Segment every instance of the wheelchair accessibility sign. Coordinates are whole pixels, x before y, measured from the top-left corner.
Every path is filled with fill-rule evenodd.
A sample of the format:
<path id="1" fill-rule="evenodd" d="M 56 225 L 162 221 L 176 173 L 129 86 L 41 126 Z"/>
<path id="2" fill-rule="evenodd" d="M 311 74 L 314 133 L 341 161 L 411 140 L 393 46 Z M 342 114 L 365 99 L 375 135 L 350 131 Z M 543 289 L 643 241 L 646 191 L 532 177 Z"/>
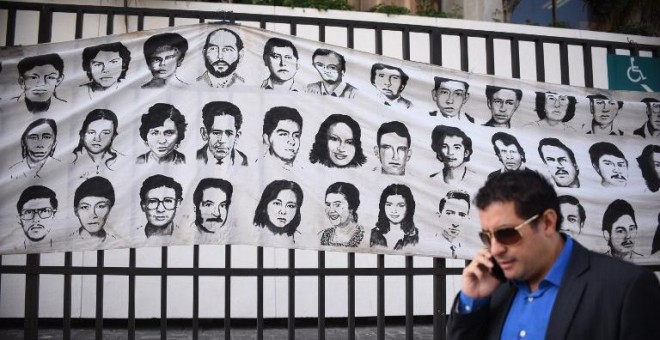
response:
<path id="1" fill-rule="evenodd" d="M 640 91 L 647 92 L 660 92 L 660 59 L 648 57 L 641 57 L 621 55 L 608 55 L 607 61 L 608 67 L 608 71 L 609 89 L 616 90 Z"/>

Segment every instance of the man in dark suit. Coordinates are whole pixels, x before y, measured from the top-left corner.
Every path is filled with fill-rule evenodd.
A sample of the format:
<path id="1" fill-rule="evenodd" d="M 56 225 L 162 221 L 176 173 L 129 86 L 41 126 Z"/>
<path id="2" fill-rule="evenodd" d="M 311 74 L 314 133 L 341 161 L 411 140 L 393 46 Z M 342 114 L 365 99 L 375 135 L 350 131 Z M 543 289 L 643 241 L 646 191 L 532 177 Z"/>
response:
<path id="1" fill-rule="evenodd" d="M 462 290 L 454 303 L 448 326 L 448 338 L 453 339 L 511 339 L 515 338 L 550 339 L 660 339 L 660 284 L 653 273 L 629 263 L 590 251 L 566 235 L 558 232 L 562 219 L 556 192 L 551 184 L 539 173 L 530 170 L 506 172 L 488 180 L 478 193 L 476 199 L 482 230 L 479 234 L 486 247 L 478 251 L 473 260 L 462 272 Z"/>
<path id="2" fill-rule="evenodd" d="M 230 102 L 220 101 L 206 103 L 202 110 L 202 117 L 203 125 L 200 129 L 200 133 L 205 145 L 197 151 L 196 158 L 205 164 L 214 162 L 224 168 L 236 166 L 248 166 L 246 155 L 234 148 L 241 134 L 241 127 L 243 119 L 239 108 Z"/>
<path id="3" fill-rule="evenodd" d="M 647 108 L 646 111 L 648 119 L 642 126 L 634 131 L 634 135 L 640 136 L 644 138 L 649 138 L 656 137 L 660 136 L 660 100 L 653 98 L 645 98 L 641 100 L 646 104 Z"/>

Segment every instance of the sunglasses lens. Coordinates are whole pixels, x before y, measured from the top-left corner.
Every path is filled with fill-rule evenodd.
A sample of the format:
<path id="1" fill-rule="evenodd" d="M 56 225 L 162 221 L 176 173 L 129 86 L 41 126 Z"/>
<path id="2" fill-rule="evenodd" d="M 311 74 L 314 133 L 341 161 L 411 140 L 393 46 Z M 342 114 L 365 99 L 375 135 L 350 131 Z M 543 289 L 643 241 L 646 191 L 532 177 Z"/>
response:
<path id="1" fill-rule="evenodd" d="M 488 234 L 484 232 L 479 232 L 479 236 L 482 242 L 486 247 L 490 247 L 490 238 Z"/>
<path id="2" fill-rule="evenodd" d="M 519 232 L 513 228 L 505 228 L 507 229 L 502 229 L 495 231 L 494 235 L 498 242 L 504 245 L 511 245 L 516 243 L 521 240 L 521 236 Z"/>

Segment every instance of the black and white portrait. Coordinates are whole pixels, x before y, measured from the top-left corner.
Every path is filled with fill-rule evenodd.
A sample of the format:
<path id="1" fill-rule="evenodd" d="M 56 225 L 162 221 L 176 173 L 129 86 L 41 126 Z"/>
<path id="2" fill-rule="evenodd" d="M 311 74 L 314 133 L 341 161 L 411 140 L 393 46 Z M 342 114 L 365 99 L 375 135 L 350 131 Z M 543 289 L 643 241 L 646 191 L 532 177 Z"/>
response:
<path id="1" fill-rule="evenodd" d="M 491 141 L 495 153 L 502 165 L 500 169 L 492 172 L 488 175 L 488 179 L 507 171 L 522 170 L 526 169 L 525 162 L 526 164 L 525 151 L 515 137 L 505 132 L 498 132 L 492 135 Z"/>
<path id="2" fill-rule="evenodd" d="M 262 57 L 265 65 L 268 69 L 270 73 L 269 77 L 264 80 L 261 85 L 261 89 L 280 89 L 298 92 L 300 91 L 299 85 L 295 81 L 295 76 L 299 67 L 298 63 L 299 57 L 297 49 L 291 41 L 279 38 L 270 38 L 265 44 Z"/>
<path id="3" fill-rule="evenodd" d="M 315 137 L 310 154 L 310 162 L 322 164 L 327 167 L 345 168 L 352 167 L 361 167 L 366 161 L 366 157 L 363 152 L 361 140 L 361 129 L 358 123 L 354 119 L 347 115 L 341 114 L 332 114 L 323 121 Z"/>
<path id="4" fill-rule="evenodd" d="M 494 127 L 509 128 L 511 127 L 511 119 L 518 108 L 522 99 L 522 91 L 518 89 L 509 88 L 491 85 L 486 85 L 485 93 L 486 97 L 486 102 L 491 114 L 491 119 L 484 124 L 484 126 Z"/>
<path id="5" fill-rule="evenodd" d="M 325 95 L 336 97 L 350 98 L 354 98 L 358 90 L 357 88 L 346 82 L 343 78 L 346 71 L 346 62 L 343 55 L 331 50 L 319 48 L 313 54 L 312 59 L 312 63 L 322 80 L 309 84 L 305 87 L 305 92 L 314 94 Z"/>
<path id="6" fill-rule="evenodd" d="M 601 185 L 605 187 L 623 187 L 627 185 L 628 177 L 628 162 L 624 155 L 614 144 L 607 142 L 599 142 L 592 145 L 588 150 L 592 166 L 601 178 Z"/>
<path id="7" fill-rule="evenodd" d="M 176 83 L 184 85 L 189 85 L 180 79 L 176 74 L 177 70 L 181 65 L 188 49 L 188 44 L 187 40 L 177 33 L 163 33 L 149 37 L 145 42 L 143 48 L 144 57 L 152 76 L 151 80 L 140 87 L 143 88 L 162 88 L 168 84 Z"/>
<path id="8" fill-rule="evenodd" d="M 20 195 L 16 205 L 18 214 L 18 221 L 22 228 L 26 238 L 23 244 L 25 249 L 38 244 L 43 244 L 47 246 L 52 246 L 52 240 L 48 237 L 54 226 L 55 218 L 55 214 L 58 208 L 58 202 L 55 192 L 49 188 L 39 185 L 27 187 Z"/>
<path id="9" fill-rule="evenodd" d="M 438 110 L 429 113 L 430 116 L 437 116 L 442 119 L 447 119 L 457 123 L 463 121 L 474 123 L 474 119 L 470 114 L 463 112 L 463 107 L 467 102 L 470 96 L 468 91 L 469 87 L 468 83 L 464 81 L 441 77 L 435 76 L 434 81 L 435 85 L 432 91 L 432 97 L 434 102 L 437 106 Z"/>
<path id="10" fill-rule="evenodd" d="M 535 92 L 535 110 L 539 118 L 539 120 L 526 125 L 526 127 L 533 127 L 540 128 L 547 133 L 567 133 L 576 132 L 574 128 L 566 123 L 574 118 L 576 105 L 577 101 L 575 97 L 550 91 L 545 92 Z"/>
<path id="11" fill-rule="evenodd" d="M 13 99 L 17 101 L 24 101 L 28 111 L 32 113 L 38 113 L 48 111 L 53 103 L 67 101 L 57 96 L 56 89 L 61 84 L 64 78 L 64 64 L 62 59 L 58 54 L 52 53 L 43 55 L 28 57 L 22 59 L 18 62 L 17 67 L 19 76 L 18 80 L 22 93 Z"/>
<path id="12" fill-rule="evenodd" d="M 80 225 L 74 232 L 73 235 L 82 239 L 90 239 L 98 242 L 102 242 L 116 238 L 110 233 L 104 228 L 106 224 L 108 217 L 115 203 L 115 191 L 110 181 L 105 178 L 99 176 L 95 176 L 87 179 L 75 190 L 73 203 L 75 216 L 79 219 Z"/>
<path id="13" fill-rule="evenodd" d="M 301 216 L 300 209 L 303 203 L 303 193 L 301 187 L 296 183 L 292 181 L 282 180 L 276 180 L 266 186 L 255 210 L 253 223 L 256 227 L 265 228 L 273 234 L 271 235 L 290 237 L 295 243 L 295 236 L 301 220 Z"/>
<path id="14" fill-rule="evenodd" d="M 434 235 L 440 240 L 442 250 L 451 251 L 451 258 L 457 258 L 458 252 L 462 250 L 461 234 L 469 217 L 470 207 L 470 197 L 468 193 L 461 191 L 450 191 L 439 201 L 437 215 L 439 219 L 439 234 Z"/>
<path id="15" fill-rule="evenodd" d="M 406 126 L 402 123 L 398 121 L 392 121 L 381 124 L 377 132 L 377 144 L 374 148 L 374 152 L 380 162 L 380 167 L 376 169 L 383 174 L 399 176 L 405 175 L 407 164 L 412 155 L 411 142 L 411 136 Z"/>
<path id="16" fill-rule="evenodd" d="M 385 105 L 400 109 L 410 109 L 414 104 L 409 100 L 403 97 L 402 94 L 407 84 L 409 77 L 401 68 L 380 63 L 376 63 L 372 65 L 371 72 L 371 84 L 378 90 L 377 94 L 380 101 Z"/>
<path id="17" fill-rule="evenodd" d="M 585 129 L 587 134 L 608 135 L 620 136 L 624 134 L 622 130 L 617 129 L 614 124 L 615 119 L 619 111 L 623 106 L 623 101 L 618 101 L 601 94 L 587 96 L 590 103 L 590 111 L 592 115 L 592 119 L 590 123 L 585 124 L 583 127 Z"/>
<path id="18" fill-rule="evenodd" d="M 116 89 L 121 81 L 126 78 L 126 74 L 128 70 L 131 58 L 131 53 L 121 42 L 115 42 L 84 48 L 82 56 L 82 68 L 90 81 L 80 86 L 87 88 L 89 94 L 91 98 L 95 92 L 102 92 L 111 89 Z"/>
<path id="19" fill-rule="evenodd" d="M 660 213 L 658 213 L 657 223 L 657 227 L 653 238 L 652 245 L 651 253 L 652 255 L 660 251 Z"/>
<path id="20" fill-rule="evenodd" d="M 177 209 L 180 205 L 183 199 L 183 191 L 182 186 L 171 177 L 158 174 L 147 178 L 143 183 L 139 192 L 141 210 L 144 212 L 147 222 L 144 227 L 144 231 L 147 238 L 154 236 L 171 236 L 178 227 L 174 221 Z"/>
<path id="21" fill-rule="evenodd" d="M 458 184 L 469 179 L 470 177 L 474 177 L 475 173 L 467 165 L 473 152 L 472 145 L 472 140 L 461 129 L 451 126 L 437 125 L 432 132 L 431 149 L 435 152 L 437 160 L 441 162 L 443 166 L 443 170 L 431 174 L 430 178 L 441 179 L 444 183 L 451 184 Z"/>
<path id="22" fill-rule="evenodd" d="M 629 260 L 642 255 L 635 251 L 635 245 L 637 232 L 638 228 L 633 207 L 627 201 L 618 199 L 609 204 L 603 216 L 602 225 L 602 232 L 609 249 L 606 254 L 619 258 Z"/>
<path id="23" fill-rule="evenodd" d="M 123 157 L 123 155 L 114 149 L 112 145 L 115 138 L 118 134 L 117 130 L 118 120 L 116 115 L 112 111 L 104 109 L 94 109 L 85 118 L 79 131 L 79 141 L 73 152 L 74 157 L 73 164 L 86 170 L 88 174 L 92 174 L 99 175 L 104 169 L 115 171 L 115 165 L 119 157 Z"/>
<path id="24" fill-rule="evenodd" d="M 384 189 L 380 197 L 379 206 L 378 219 L 375 227 L 371 229 L 370 238 L 370 247 L 382 247 L 397 250 L 416 245 L 419 241 L 419 232 L 414 222 L 415 202 L 412 192 L 408 186 L 400 184 L 391 184 Z"/>
<path id="25" fill-rule="evenodd" d="M 293 169 L 300 145 L 300 138 L 302 133 L 303 121 L 301 116 L 297 110 L 291 107 L 280 106 L 274 107 L 267 111 L 264 117 L 262 139 L 263 143 L 267 148 L 267 152 L 264 154 L 263 159 L 268 169 L 274 166 L 289 170 Z"/>
<path id="26" fill-rule="evenodd" d="M 245 81 L 243 77 L 236 73 L 239 63 L 243 57 L 244 53 L 244 46 L 241 37 L 233 31 L 225 28 L 220 28 L 210 33 L 207 37 L 203 50 L 203 54 L 206 71 L 196 79 L 197 82 L 205 84 L 213 88 L 227 88 L 237 84 L 243 84 Z"/>
<path id="27" fill-rule="evenodd" d="M 203 178 L 198 184 L 193 193 L 193 200 L 195 215 L 195 219 L 194 223 L 199 233 L 204 234 L 215 234 L 221 231 L 226 224 L 227 220 L 233 192 L 233 187 L 231 183 L 221 178 Z"/>
<path id="28" fill-rule="evenodd" d="M 563 195 L 558 197 L 562 217 L 562 221 L 560 221 L 560 231 L 568 234 L 574 238 L 581 234 L 586 218 L 586 211 L 578 199 L 570 195 Z"/>
<path id="29" fill-rule="evenodd" d="M 28 125 L 21 136 L 21 155 L 22 159 L 18 162 L 10 166 L 9 170 L 11 179 L 35 178 L 39 178 L 41 173 L 47 173 L 49 169 L 60 164 L 60 160 L 53 157 L 57 143 L 57 126 L 55 120 L 42 118 L 34 121 Z"/>
<path id="30" fill-rule="evenodd" d="M 241 127 L 243 122 L 243 118 L 240 109 L 235 105 L 229 102 L 221 101 L 214 101 L 206 104 L 202 110 L 202 115 L 203 125 L 200 129 L 200 133 L 205 145 L 197 151 L 196 158 L 206 164 L 211 164 L 215 163 L 225 169 L 237 166 L 247 166 L 248 162 L 245 154 L 236 149 L 236 145 L 241 135 Z"/>
<path id="31" fill-rule="evenodd" d="M 660 188 L 660 145 L 656 145 L 648 144 L 642 151 L 641 155 L 636 158 L 643 178 L 644 179 L 648 189 L 652 192 L 657 192 Z"/>
<path id="32" fill-rule="evenodd" d="M 580 188 L 579 172 L 579 168 L 574 155 L 573 151 L 564 144 L 558 138 L 544 138 L 539 142 L 538 151 L 540 157 L 546 166 L 549 174 L 557 187 L 572 188 Z"/>
<path id="33" fill-rule="evenodd" d="M 139 129 L 140 136 L 149 150 L 149 151 L 137 157 L 136 164 L 185 164 L 185 155 L 176 150 L 185 136 L 186 125 L 185 116 L 181 114 L 179 110 L 172 105 L 164 103 L 156 103 L 148 109 L 148 112 L 142 115 L 141 122 Z"/>
<path id="34" fill-rule="evenodd" d="M 325 194 L 325 212 L 329 223 L 331 227 L 322 230 L 320 238 L 320 245 L 325 246 L 352 247 L 358 247 L 363 243 L 365 231 L 362 225 L 359 224 L 357 210 L 360 204 L 359 190 L 353 185 L 345 182 L 336 182 L 328 187 Z"/>
<path id="35" fill-rule="evenodd" d="M 645 138 L 660 137 L 660 100 L 653 98 L 645 98 L 641 100 L 646 104 L 647 122 L 633 132 L 635 135 L 640 136 Z"/>

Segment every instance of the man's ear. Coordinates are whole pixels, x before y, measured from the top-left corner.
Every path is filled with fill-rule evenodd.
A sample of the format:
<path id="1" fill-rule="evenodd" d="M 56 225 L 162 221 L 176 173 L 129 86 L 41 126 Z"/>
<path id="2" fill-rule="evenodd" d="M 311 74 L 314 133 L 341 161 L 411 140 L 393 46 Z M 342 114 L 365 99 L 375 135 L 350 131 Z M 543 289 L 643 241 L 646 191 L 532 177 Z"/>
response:
<path id="1" fill-rule="evenodd" d="M 597 164 L 592 162 L 592 165 L 596 172 L 600 175 L 601 175 L 601 173 L 598 165 Z"/>
<path id="2" fill-rule="evenodd" d="M 55 85 L 55 87 L 56 87 L 60 85 L 64 78 L 64 74 L 60 74 Z"/>
<path id="3" fill-rule="evenodd" d="M 209 138 L 205 127 L 200 127 L 200 133 L 202 138 L 204 142 L 208 141 Z"/>
<path id="4" fill-rule="evenodd" d="M 548 209 L 542 214 L 541 218 L 543 223 L 544 231 L 547 235 L 554 233 L 557 230 L 558 216 L 556 211 L 552 209 Z"/>
<path id="5" fill-rule="evenodd" d="M 242 131 L 238 130 L 236 133 L 236 138 L 234 139 L 238 140 L 240 138 Z"/>
<path id="6" fill-rule="evenodd" d="M 409 148 L 408 151 L 408 153 L 406 161 L 409 161 L 412 155 L 412 149 Z"/>
<path id="7" fill-rule="evenodd" d="M 604 239 L 609 243 L 611 238 L 610 233 L 606 230 L 604 230 L 602 231 Z"/>
<path id="8" fill-rule="evenodd" d="M 242 49 L 238 52 L 239 58 L 237 59 L 242 60 L 244 53 L 244 49 Z"/>
<path id="9" fill-rule="evenodd" d="M 516 103 L 513 111 L 516 111 L 520 104 L 520 101 L 516 100 Z"/>
<path id="10" fill-rule="evenodd" d="M 466 92 L 465 95 L 465 96 L 463 100 L 463 104 L 465 104 L 468 100 L 470 96 L 470 94 Z"/>
<path id="11" fill-rule="evenodd" d="M 140 207 L 143 212 L 147 212 L 146 205 L 142 203 L 140 203 Z"/>
<path id="12" fill-rule="evenodd" d="M 24 80 L 23 76 L 19 76 L 18 79 L 18 84 L 22 87 L 24 87 Z"/>
<path id="13" fill-rule="evenodd" d="M 437 90 L 433 89 L 435 90 L 432 90 L 432 96 L 433 100 L 437 102 Z"/>
<path id="14" fill-rule="evenodd" d="M 491 111 L 492 109 L 492 105 L 491 100 L 487 99 L 486 100 L 487 106 Z"/>
<path id="15" fill-rule="evenodd" d="M 272 146 L 269 144 L 271 144 L 269 140 L 269 135 L 264 133 L 262 136 L 262 138 L 263 144 L 269 147 Z"/>
<path id="16" fill-rule="evenodd" d="M 379 157 L 379 148 L 377 144 L 375 147 L 374 145 L 374 155 L 377 157 Z"/>

